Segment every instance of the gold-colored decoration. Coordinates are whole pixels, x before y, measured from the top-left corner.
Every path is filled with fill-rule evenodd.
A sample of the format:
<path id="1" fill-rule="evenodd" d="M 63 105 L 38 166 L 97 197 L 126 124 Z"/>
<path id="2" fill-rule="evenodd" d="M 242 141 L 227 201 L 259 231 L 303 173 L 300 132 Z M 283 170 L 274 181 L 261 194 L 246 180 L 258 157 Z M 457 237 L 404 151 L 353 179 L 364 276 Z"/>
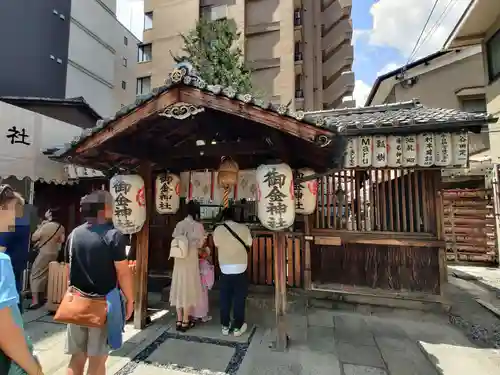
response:
<path id="1" fill-rule="evenodd" d="M 182 102 L 178 102 L 166 108 L 165 108 L 163 112 L 159 113 L 160 116 L 168 118 L 172 118 L 176 119 L 183 120 L 195 115 L 204 111 L 204 107 L 200 107 L 187 103 Z"/>
<path id="2" fill-rule="evenodd" d="M 225 209 L 229 206 L 229 194 L 230 188 L 236 186 L 238 179 L 239 166 L 234 160 L 229 157 L 224 157 L 221 162 L 219 167 L 217 180 L 219 185 L 224 188 L 223 199 L 223 203 Z"/>
<path id="3" fill-rule="evenodd" d="M 282 116 L 286 114 L 288 110 L 287 106 L 281 104 L 281 106 L 280 104 L 277 110 L 278 114 L 282 115 Z"/>

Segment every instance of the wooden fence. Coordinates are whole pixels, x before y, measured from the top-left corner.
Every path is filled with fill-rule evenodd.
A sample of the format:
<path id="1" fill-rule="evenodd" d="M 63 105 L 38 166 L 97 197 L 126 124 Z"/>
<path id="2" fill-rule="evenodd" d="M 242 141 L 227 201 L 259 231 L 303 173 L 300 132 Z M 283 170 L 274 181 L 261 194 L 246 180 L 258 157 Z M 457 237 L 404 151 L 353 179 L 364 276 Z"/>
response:
<path id="1" fill-rule="evenodd" d="M 248 254 L 248 266 L 247 271 L 250 283 L 254 285 L 274 285 L 274 265 L 273 267 L 274 252 L 273 247 L 275 239 L 275 235 L 269 231 L 260 231 L 252 233 L 254 236 L 253 245 Z M 304 246 L 304 235 L 296 233 L 290 233 L 287 237 L 287 286 L 301 288 L 304 286 L 304 258 L 303 254 Z M 213 258 L 214 264 L 218 264 L 217 251 L 213 250 Z M 213 249 L 215 249 L 210 239 L 209 246 Z M 216 266 L 216 271 L 218 274 L 219 270 Z"/>
<path id="2" fill-rule="evenodd" d="M 340 170 L 318 180 L 318 203 L 314 228 L 319 229 L 324 229 L 358 231 L 376 231 L 429 233 L 434 231 L 436 216 L 434 212 L 436 185 L 438 181 L 436 177 L 439 171 L 429 170 L 395 169 L 361 169 L 359 170 Z"/>
<path id="3" fill-rule="evenodd" d="M 444 227 L 448 261 L 477 262 L 484 262 L 493 263 L 498 262 L 496 248 L 496 236 L 494 206 L 492 194 L 492 190 L 486 189 L 449 189 L 443 191 Z"/>

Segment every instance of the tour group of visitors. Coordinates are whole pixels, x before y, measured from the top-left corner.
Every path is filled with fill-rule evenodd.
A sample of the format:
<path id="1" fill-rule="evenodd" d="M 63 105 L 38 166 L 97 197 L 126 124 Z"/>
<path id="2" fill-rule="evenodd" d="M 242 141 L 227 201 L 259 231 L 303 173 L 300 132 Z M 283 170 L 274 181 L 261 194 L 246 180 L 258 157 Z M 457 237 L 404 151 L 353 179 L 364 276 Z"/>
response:
<path id="1" fill-rule="evenodd" d="M 85 366 L 89 375 L 104 375 L 109 352 L 120 348 L 123 343 L 122 335 L 125 322 L 131 318 L 134 309 L 133 276 L 128 264 L 127 251 L 128 238 L 112 226 L 113 200 L 109 192 L 103 190 L 95 191 L 82 198 L 80 206 L 83 222 L 67 236 L 55 209 L 47 211 L 44 218 L 30 238 L 31 231 L 23 197 L 9 185 L 0 185 L 0 375 L 44 375 L 29 338 L 24 332 L 22 316 L 22 303 L 23 275 L 28 261 L 32 264 L 30 278 L 31 303 L 28 308 L 36 309 L 44 305 L 50 263 L 57 260 L 62 252 L 69 266 L 69 281 L 68 289 L 55 315 L 54 320 L 67 324 L 66 353 L 71 355 L 67 371 L 67 375 L 83 375 Z M 175 227 L 170 254 L 174 259 L 170 296 L 170 302 L 177 312 L 176 329 L 183 332 L 210 320 L 208 298 L 208 291 L 214 283 L 214 267 L 210 261 L 211 255 L 206 243 L 207 235 L 200 221 L 200 206 L 191 200 L 186 206 L 188 215 Z M 249 227 L 235 221 L 233 208 L 223 210 L 223 223 L 215 228 L 212 239 L 218 250 L 220 302 L 220 319 L 223 335 L 241 336 L 248 329 L 245 320 L 247 252 L 253 243 Z"/>

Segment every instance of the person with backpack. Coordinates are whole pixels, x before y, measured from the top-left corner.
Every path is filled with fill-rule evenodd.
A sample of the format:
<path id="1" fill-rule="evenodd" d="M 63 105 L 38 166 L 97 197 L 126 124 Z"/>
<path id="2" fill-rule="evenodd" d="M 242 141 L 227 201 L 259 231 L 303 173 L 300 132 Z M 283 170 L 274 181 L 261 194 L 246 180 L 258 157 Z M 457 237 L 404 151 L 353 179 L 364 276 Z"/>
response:
<path id="1" fill-rule="evenodd" d="M 248 286 L 247 273 L 248 253 L 253 241 L 249 228 L 245 225 L 234 221 L 235 213 L 233 207 L 228 207 L 223 212 L 224 223 L 216 227 L 213 234 L 214 243 L 218 250 L 218 259 L 221 272 L 219 281 L 220 293 L 220 316 L 222 327 L 222 334 L 227 336 L 232 331 L 234 336 L 240 336 L 246 332 L 247 328 L 245 321 L 245 309 Z M 231 325 L 231 310 L 233 310 L 233 322 Z"/>
<path id="2" fill-rule="evenodd" d="M 203 225 L 198 221 L 200 216 L 200 207 L 196 202 L 190 201 L 187 205 L 187 216 L 175 226 L 172 236 L 172 242 L 170 252 L 170 257 L 174 258 L 174 263 L 170 293 L 170 304 L 176 308 L 177 313 L 176 330 L 184 332 L 196 325 L 193 316 L 194 308 L 200 300 L 202 293 L 198 255 L 198 250 L 203 246 L 206 236 Z"/>

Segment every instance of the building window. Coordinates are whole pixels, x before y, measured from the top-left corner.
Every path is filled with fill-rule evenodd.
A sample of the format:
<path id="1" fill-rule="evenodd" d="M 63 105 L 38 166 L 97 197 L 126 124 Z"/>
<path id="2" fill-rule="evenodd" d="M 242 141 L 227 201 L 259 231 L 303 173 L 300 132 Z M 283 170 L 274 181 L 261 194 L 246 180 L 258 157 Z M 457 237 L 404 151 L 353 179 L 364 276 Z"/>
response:
<path id="1" fill-rule="evenodd" d="M 124 45 L 127 46 L 128 44 L 128 39 L 125 35 L 124 37 Z"/>
<path id="2" fill-rule="evenodd" d="M 137 79 L 137 82 L 136 95 L 142 95 L 147 94 L 151 92 L 151 77 L 142 77 Z"/>
<path id="3" fill-rule="evenodd" d="M 294 51 L 294 57 L 295 61 L 301 61 L 303 60 L 302 47 L 302 43 L 300 42 L 295 42 Z"/>
<path id="4" fill-rule="evenodd" d="M 295 98 L 300 99 L 304 98 L 304 95 L 302 87 L 303 82 L 303 78 L 301 74 L 295 76 Z"/>
<path id="5" fill-rule="evenodd" d="M 486 101 L 485 97 L 474 97 L 470 98 L 461 98 L 460 100 L 461 108 L 463 111 L 475 113 L 486 113 L 487 111 Z"/>
<path id="6" fill-rule="evenodd" d="M 146 12 L 144 15 L 144 30 L 148 30 L 153 28 L 153 12 Z"/>
<path id="7" fill-rule="evenodd" d="M 490 81 L 494 80 L 500 76 L 500 30 L 486 42 L 486 47 L 488 68 L 488 72 Z"/>
<path id="8" fill-rule="evenodd" d="M 227 17 L 227 5 L 221 5 L 219 6 L 204 6 L 200 8 L 200 16 L 205 19 L 209 21 L 214 21 L 224 19 L 228 18 Z"/>
<path id="9" fill-rule="evenodd" d="M 125 67 L 127 67 L 128 63 L 127 58 L 123 57 L 122 60 L 122 65 Z"/>
<path id="10" fill-rule="evenodd" d="M 138 49 L 138 62 L 144 62 L 151 61 L 152 59 L 152 44 L 142 44 L 144 45 L 140 45 Z"/>
<path id="11" fill-rule="evenodd" d="M 126 90 L 127 85 L 125 81 L 122 81 L 121 85 L 123 90 Z"/>
<path id="12" fill-rule="evenodd" d="M 302 24 L 302 10 L 299 8 L 294 11 L 294 26 L 301 26 Z"/>

